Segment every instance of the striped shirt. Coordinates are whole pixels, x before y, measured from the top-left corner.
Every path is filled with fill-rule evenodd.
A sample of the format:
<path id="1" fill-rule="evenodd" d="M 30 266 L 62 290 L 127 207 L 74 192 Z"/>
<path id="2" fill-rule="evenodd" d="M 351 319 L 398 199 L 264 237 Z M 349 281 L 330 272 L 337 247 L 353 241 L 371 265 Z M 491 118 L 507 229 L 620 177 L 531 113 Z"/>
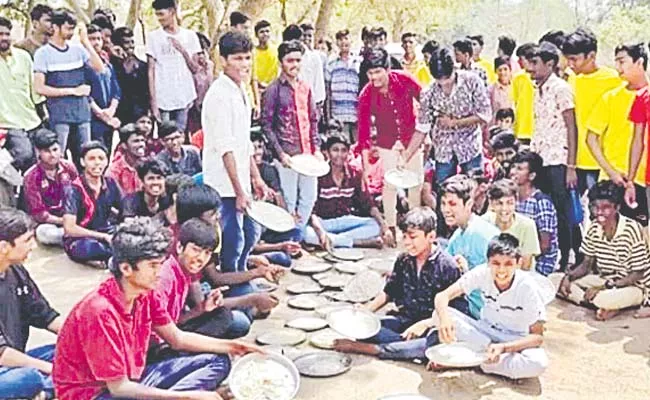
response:
<path id="1" fill-rule="evenodd" d="M 318 198 L 315 205 L 313 213 L 317 216 L 323 219 L 331 219 L 349 215 L 368 216 L 370 209 L 373 205 L 372 199 L 367 192 L 362 188 L 361 175 L 348 166 L 346 166 L 344 176 L 340 186 L 333 179 L 332 171 L 318 180 Z"/>
<path id="2" fill-rule="evenodd" d="M 639 223 L 620 214 L 619 219 L 615 233 L 611 240 L 607 238 L 601 225 L 595 222 L 591 224 L 582 242 L 580 250 L 585 256 L 596 258 L 596 265 L 597 271 L 602 278 L 616 280 L 623 278 L 634 272 L 644 272 L 644 278 L 634 285 L 643 289 L 647 288 L 650 283 L 650 255 L 646 241 L 643 234 L 643 228 Z"/>
<path id="3" fill-rule="evenodd" d="M 557 212 L 550 198 L 536 189 L 528 198 L 517 202 L 515 211 L 534 220 L 537 228 L 538 234 L 547 233 L 551 235 L 550 247 L 546 252 L 536 257 L 535 269 L 541 274 L 546 276 L 553 272 L 557 263 L 559 253 L 558 240 L 558 235 Z"/>
<path id="4" fill-rule="evenodd" d="M 326 66 L 325 75 L 325 80 L 331 89 L 332 117 L 342 122 L 351 122 L 353 123 L 357 121 L 357 109 L 359 85 L 359 73 L 360 61 L 357 57 L 350 56 L 346 62 L 339 57 L 330 61 Z"/>

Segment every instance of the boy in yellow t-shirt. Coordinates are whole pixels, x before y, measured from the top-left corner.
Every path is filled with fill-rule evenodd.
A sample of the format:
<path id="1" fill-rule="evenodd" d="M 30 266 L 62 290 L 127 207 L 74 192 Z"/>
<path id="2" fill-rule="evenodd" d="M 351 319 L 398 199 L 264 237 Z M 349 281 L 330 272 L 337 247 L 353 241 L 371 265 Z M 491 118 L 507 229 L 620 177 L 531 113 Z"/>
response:
<path id="1" fill-rule="evenodd" d="M 597 44 L 597 39 L 593 33 L 581 28 L 568 35 L 562 46 L 562 50 L 570 68 L 577 74 L 569 78 L 568 82 L 572 86 L 575 96 L 575 102 L 576 122 L 578 130 L 578 138 L 576 164 L 578 179 L 578 188 L 581 194 L 592 187 L 598 179 L 600 167 L 587 146 L 587 123 L 597 103 L 605 93 L 621 85 L 622 81 L 614 69 L 607 67 L 599 67 L 596 62 Z"/>
<path id="2" fill-rule="evenodd" d="M 258 46 L 255 47 L 253 53 L 255 68 L 255 77 L 257 80 L 260 91 L 263 91 L 279 74 L 279 62 L 277 54 L 277 47 L 273 46 L 270 41 L 271 35 L 271 24 L 265 20 L 261 20 L 254 26 L 255 34 L 258 40 Z"/>
<path id="3" fill-rule="evenodd" d="M 534 99 L 535 87 L 530 74 L 525 70 L 528 68 L 527 63 L 528 56 L 534 51 L 536 45 L 533 43 L 525 43 L 518 48 L 516 54 L 523 65 L 523 69 L 513 74 L 512 82 L 512 88 L 515 117 L 514 133 L 519 141 L 525 144 L 530 143 L 534 129 Z"/>
<path id="4" fill-rule="evenodd" d="M 484 47 L 484 40 L 483 35 L 472 35 L 467 37 L 472 41 L 473 53 L 473 57 L 474 63 L 482 68 L 486 71 L 488 83 L 490 85 L 495 83 L 497 79 L 497 76 L 492 62 L 488 60 L 481 57 L 482 52 Z"/>

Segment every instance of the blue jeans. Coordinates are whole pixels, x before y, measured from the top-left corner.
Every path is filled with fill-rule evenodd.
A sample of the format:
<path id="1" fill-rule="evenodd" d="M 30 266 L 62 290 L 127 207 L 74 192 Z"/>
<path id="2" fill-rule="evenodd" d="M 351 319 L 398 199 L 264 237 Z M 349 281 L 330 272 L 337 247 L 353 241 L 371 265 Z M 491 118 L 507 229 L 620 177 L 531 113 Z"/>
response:
<path id="1" fill-rule="evenodd" d="M 261 253 L 260 255 L 264 256 L 270 263 L 282 266 L 286 268 L 290 268 L 292 264 L 292 260 L 291 256 L 286 253 L 282 251 L 273 251 L 271 252 Z"/>
<path id="2" fill-rule="evenodd" d="M 600 170 L 589 170 L 577 169 L 578 183 L 578 189 L 581 196 L 588 190 L 589 190 L 598 182 Z"/>
<path id="3" fill-rule="evenodd" d="M 287 210 L 292 214 L 297 213 L 300 219 L 299 229 L 304 229 L 308 222 L 317 199 L 318 179 L 299 174 L 290 168 L 286 168 L 277 160 L 273 163 L 277 168 L 285 201 L 287 206 Z"/>
<path id="4" fill-rule="evenodd" d="M 16 368 L 0 367 L 0 398 L 5 399 L 32 399 L 41 392 L 45 392 L 48 399 L 54 398 L 54 388 L 51 376 L 46 375 L 34 368 L 22 367 L 24 368 Z M 27 355 L 50 363 L 54 360 L 55 345 L 46 345 L 26 352 Z"/>
<path id="5" fill-rule="evenodd" d="M 170 110 L 165 110 L 159 109 L 162 121 L 174 121 L 181 132 L 186 132 L 189 108 L 182 109 Z"/>
<path id="6" fill-rule="evenodd" d="M 100 240 L 89 238 L 64 238 L 64 249 L 69 258 L 74 261 L 80 263 L 84 263 L 90 261 L 108 261 L 112 255 L 112 249 L 109 243 Z"/>
<path id="7" fill-rule="evenodd" d="M 295 228 L 289 231 L 285 232 L 279 232 L 273 231 L 262 227 L 261 241 L 262 240 L 267 243 L 279 243 L 289 241 L 293 241 L 298 242 L 302 241 L 302 232 L 299 228 Z"/>
<path id="8" fill-rule="evenodd" d="M 456 175 L 458 167 L 460 166 L 462 173 L 466 174 L 470 171 L 476 169 L 483 169 L 482 160 L 482 156 L 479 152 L 479 154 L 469 161 L 464 163 L 459 164 L 456 155 L 453 156 L 451 161 L 447 163 L 440 162 L 436 162 L 436 176 L 439 183 L 444 182 L 448 178 L 454 175 Z"/>
<path id="9" fill-rule="evenodd" d="M 366 340 L 368 342 L 379 344 L 398 342 L 402 341 L 401 333 L 410 326 L 414 322 L 405 320 L 394 316 L 386 316 L 381 318 L 381 329 L 376 335 Z"/>
<path id="10" fill-rule="evenodd" d="M 221 217 L 223 232 L 223 243 L 221 253 L 221 270 L 224 272 L 243 272 L 247 270 L 247 259 L 253 247 L 258 240 L 261 232 L 260 226 L 247 216 L 236 209 L 234 197 L 222 198 Z"/>
<path id="11" fill-rule="evenodd" d="M 58 136 L 58 142 L 64 154 L 68 145 L 68 141 L 71 131 L 75 136 L 72 137 L 71 143 L 71 150 L 73 161 L 78 168 L 80 165 L 81 146 L 91 140 L 91 122 L 85 122 L 83 123 L 73 124 L 63 123 L 53 124 L 52 129 Z"/>
<path id="12" fill-rule="evenodd" d="M 230 356 L 217 354 L 196 354 L 194 355 L 182 355 L 163 360 L 146 366 L 140 384 L 151 387 L 176 391 L 189 391 L 193 390 L 206 391 L 214 391 L 229 374 L 231 366 Z M 111 394 L 105 391 L 95 399 L 99 400 L 115 399 Z"/>
<path id="13" fill-rule="evenodd" d="M 332 243 L 332 247 L 344 247 L 349 248 L 353 247 L 354 241 L 359 240 L 371 239 L 377 237 L 382 233 L 379 225 L 374 218 L 368 217 L 361 217 L 350 215 L 336 218 L 328 219 L 321 219 L 321 224 L 327 233 Z M 308 226 L 305 230 L 305 235 L 304 239 L 306 243 L 316 245 L 320 244 L 318 236 L 312 227 Z"/>

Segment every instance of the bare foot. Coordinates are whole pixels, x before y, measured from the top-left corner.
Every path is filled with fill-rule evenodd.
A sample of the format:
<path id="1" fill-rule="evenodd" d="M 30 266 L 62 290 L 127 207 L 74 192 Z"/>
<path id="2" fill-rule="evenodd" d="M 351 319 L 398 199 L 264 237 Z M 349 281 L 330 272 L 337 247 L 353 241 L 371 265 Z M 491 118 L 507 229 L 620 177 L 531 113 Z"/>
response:
<path id="1" fill-rule="evenodd" d="M 634 318 L 641 319 L 646 318 L 650 318 L 650 306 L 646 306 L 641 308 L 634 314 Z"/>
<path id="2" fill-rule="evenodd" d="M 231 391 L 227 385 L 226 386 L 222 386 L 216 389 L 217 394 L 221 396 L 224 400 L 231 400 L 235 399 L 234 395 Z"/>
<path id="3" fill-rule="evenodd" d="M 347 353 L 363 354 L 366 355 L 377 356 L 379 353 L 379 349 L 377 345 L 366 343 L 357 342 L 352 340 L 346 339 L 338 339 L 334 341 L 333 349 L 340 352 Z"/>
<path id="4" fill-rule="evenodd" d="M 94 269 L 100 270 L 104 270 L 108 269 L 108 266 L 106 262 L 104 261 L 94 260 L 96 261 L 86 261 L 85 264 L 90 267 Z"/>
<path id="5" fill-rule="evenodd" d="M 437 364 L 433 362 L 429 362 L 427 365 L 426 369 L 430 371 L 437 372 L 442 372 L 450 369 L 451 368 L 447 367 Z"/>
<path id="6" fill-rule="evenodd" d="M 617 315 L 619 312 L 619 310 L 612 310 L 598 309 L 596 313 L 596 319 L 601 321 L 605 321 L 610 319 Z"/>

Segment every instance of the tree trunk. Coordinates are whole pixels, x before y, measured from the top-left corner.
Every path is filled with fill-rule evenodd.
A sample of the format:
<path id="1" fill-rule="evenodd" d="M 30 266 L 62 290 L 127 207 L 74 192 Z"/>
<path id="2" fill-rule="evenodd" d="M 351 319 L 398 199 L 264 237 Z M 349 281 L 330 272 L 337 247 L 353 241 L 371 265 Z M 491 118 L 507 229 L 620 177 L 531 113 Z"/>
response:
<path id="1" fill-rule="evenodd" d="M 242 0 L 238 9 L 241 12 L 249 16 L 251 20 L 255 22 L 260 19 L 262 12 L 263 14 L 264 9 L 272 5 L 276 0 Z"/>
<path id="2" fill-rule="evenodd" d="M 67 0 L 67 2 L 72 8 L 74 12 L 77 16 L 82 22 L 86 23 L 90 22 L 90 18 L 85 9 L 80 5 L 79 0 Z"/>
<path id="3" fill-rule="evenodd" d="M 330 20 L 337 2 L 336 0 L 322 0 L 320 5 L 318 14 L 315 26 L 315 38 L 316 42 L 320 39 L 324 37 L 328 34 L 328 29 Z"/>
<path id="4" fill-rule="evenodd" d="M 140 15 L 142 0 L 131 0 L 126 20 L 125 25 L 132 30 L 134 29 Z"/>

